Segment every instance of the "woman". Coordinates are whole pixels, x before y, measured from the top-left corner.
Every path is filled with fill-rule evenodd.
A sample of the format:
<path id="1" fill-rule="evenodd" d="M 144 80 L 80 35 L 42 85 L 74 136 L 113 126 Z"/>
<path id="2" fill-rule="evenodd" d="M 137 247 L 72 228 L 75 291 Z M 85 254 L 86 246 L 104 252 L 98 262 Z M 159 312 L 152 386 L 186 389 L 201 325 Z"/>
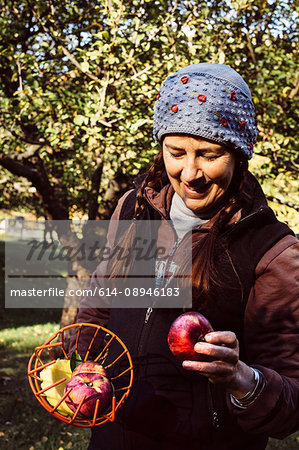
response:
<path id="1" fill-rule="evenodd" d="M 178 361 L 171 353 L 167 344 L 167 335 L 171 324 L 186 308 L 157 307 L 139 308 L 99 308 L 87 298 L 81 304 L 77 321 L 98 323 L 114 331 L 127 345 L 134 361 L 134 385 L 128 398 L 117 414 L 116 422 L 94 428 L 89 449 L 118 450 L 127 449 L 190 450 L 214 450 L 265 449 L 269 436 L 283 438 L 297 429 L 299 422 L 299 343 L 298 334 L 299 312 L 295 279 L 296 263 L 298 269 L 298 242 L 288 227 L 276 220 L 257 181 L 248 171 L 248 161 L 251 157 L 257 132 L 250 91 L 241 76 L 228 66 L 206 63 L 188 66 L 167 78 L 157 98 L 154 117 L 154 137 L 162 148 L 140 186 L 126 194 L 120 201 L 112 218 L 108 239 L 111 249 L 120 241 L 128 249 L 136 233 L 136 224 L 143 224 L 145 220 L 158 220 L 157 247 L 163 242 L 167 255 L 156 259 L 156 284 L 159 288 L 176 285 L 176 274 L 186 274 L 187 265 L 182 251 L 188 241 L 192 248 L 192 308 L 207 316 L 215 331 L 207 334 L 204 341 L 195 344 L 195 351 L 208 357 L 203 361 Z M 102 274 L 107 275 L 107 263 L 101 263 L 92 279 L 92 286 L 102 286 Z M 124 262 L 115 258 L 108 266 L 111 277 L 124 272 Z M 122 219 L 133 220 L 125 232 L 120 225 Z M 128 273 L 134 270 L 134 264 L 125 267 Z"/>

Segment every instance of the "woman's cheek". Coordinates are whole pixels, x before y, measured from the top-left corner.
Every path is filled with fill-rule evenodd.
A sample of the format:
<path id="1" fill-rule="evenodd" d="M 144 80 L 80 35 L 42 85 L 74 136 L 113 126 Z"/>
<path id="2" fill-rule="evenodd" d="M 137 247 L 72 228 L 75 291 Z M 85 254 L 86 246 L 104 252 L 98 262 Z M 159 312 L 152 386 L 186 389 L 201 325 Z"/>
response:
<path id="1" fill-rule="evenodd" d="M 206 168 L 206 173 L 209 178 L 217 184 L 226 187 L 229 185 L 233 175 L 233 169 L 231 165 L 225 162 L 217 163 L 216 165 L 212 167 Z"/>

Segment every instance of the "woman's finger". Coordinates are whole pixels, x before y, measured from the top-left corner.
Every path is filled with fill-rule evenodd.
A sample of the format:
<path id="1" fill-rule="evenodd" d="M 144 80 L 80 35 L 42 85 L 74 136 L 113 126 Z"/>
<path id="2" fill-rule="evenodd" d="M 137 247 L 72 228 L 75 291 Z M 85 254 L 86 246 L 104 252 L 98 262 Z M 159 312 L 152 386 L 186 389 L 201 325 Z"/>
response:
<path id="1" fill-rule="evenodd" d="M 203 343 L 199 342 L 199 343 L 195 344 L 194 350 L 198 353 L 204 355 L 210 356 L 211 357 L 215 360 L 227 362 L 229 362 L 233 364 L 236 364 L 239 358 L 239 356 L 238 352 L 230 347 L 216 345 L 207 343 Z"/>
<path id="2" fill-rule="evenodd" d="M 206 333 L 205 338 L 205 342 L 216 345 L 224 345 L 231 348 L 239 346 L 238 345 L 238 341 L 236 336 L 234 332 L 228 331 L 218 331 L 214 332 Z"/>
<path id="3" fill-rule="evenodd" d="M 232 365 L 223 363 L 218 361 L 216 362 L 207 362 L 209 363 L 204 362 L 192 361 L 187 360 L 183 362 L 183 366 L 185 369 L 199 372 L 202 375 L 208 377 L 216 377 L 219 379 L 223 378 L 223 383 L 227 377 L 231 377 L 234 372 L 234 368 Z"/>

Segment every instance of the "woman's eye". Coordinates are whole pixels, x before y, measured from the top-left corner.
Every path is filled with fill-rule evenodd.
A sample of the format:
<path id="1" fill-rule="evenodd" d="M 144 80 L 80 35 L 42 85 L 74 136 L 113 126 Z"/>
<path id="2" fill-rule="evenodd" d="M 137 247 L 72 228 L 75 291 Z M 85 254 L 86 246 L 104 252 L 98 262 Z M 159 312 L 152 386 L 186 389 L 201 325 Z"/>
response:
<path id="1" fill-rule="evenodd" d="M 182 154 L 178 153 L 170 153 L 171 157 L 178 158 L 182 156 Z"/>
<path id="2" fill-rule="evenodd" d="M 218 158 L 220 156 L 218 155 L 211 155 L 205 154 L 203 155 L 204 159 L 211 161 L 209 160 L 214 160 Z"/>

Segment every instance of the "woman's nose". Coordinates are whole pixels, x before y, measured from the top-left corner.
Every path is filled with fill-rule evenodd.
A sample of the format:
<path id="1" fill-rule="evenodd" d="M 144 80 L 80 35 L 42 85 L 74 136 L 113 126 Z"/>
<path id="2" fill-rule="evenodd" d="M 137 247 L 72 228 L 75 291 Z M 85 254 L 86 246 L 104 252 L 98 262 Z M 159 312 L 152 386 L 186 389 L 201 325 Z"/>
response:
<path id="1" fill-rule="evenodd" d="M 184 182 L 191 182 L 203 176 L 203 173 L 200 165 L 198 161 L 194 160 L 191 160 L 186 162 L 182 171 L 182 178 Z"/>

